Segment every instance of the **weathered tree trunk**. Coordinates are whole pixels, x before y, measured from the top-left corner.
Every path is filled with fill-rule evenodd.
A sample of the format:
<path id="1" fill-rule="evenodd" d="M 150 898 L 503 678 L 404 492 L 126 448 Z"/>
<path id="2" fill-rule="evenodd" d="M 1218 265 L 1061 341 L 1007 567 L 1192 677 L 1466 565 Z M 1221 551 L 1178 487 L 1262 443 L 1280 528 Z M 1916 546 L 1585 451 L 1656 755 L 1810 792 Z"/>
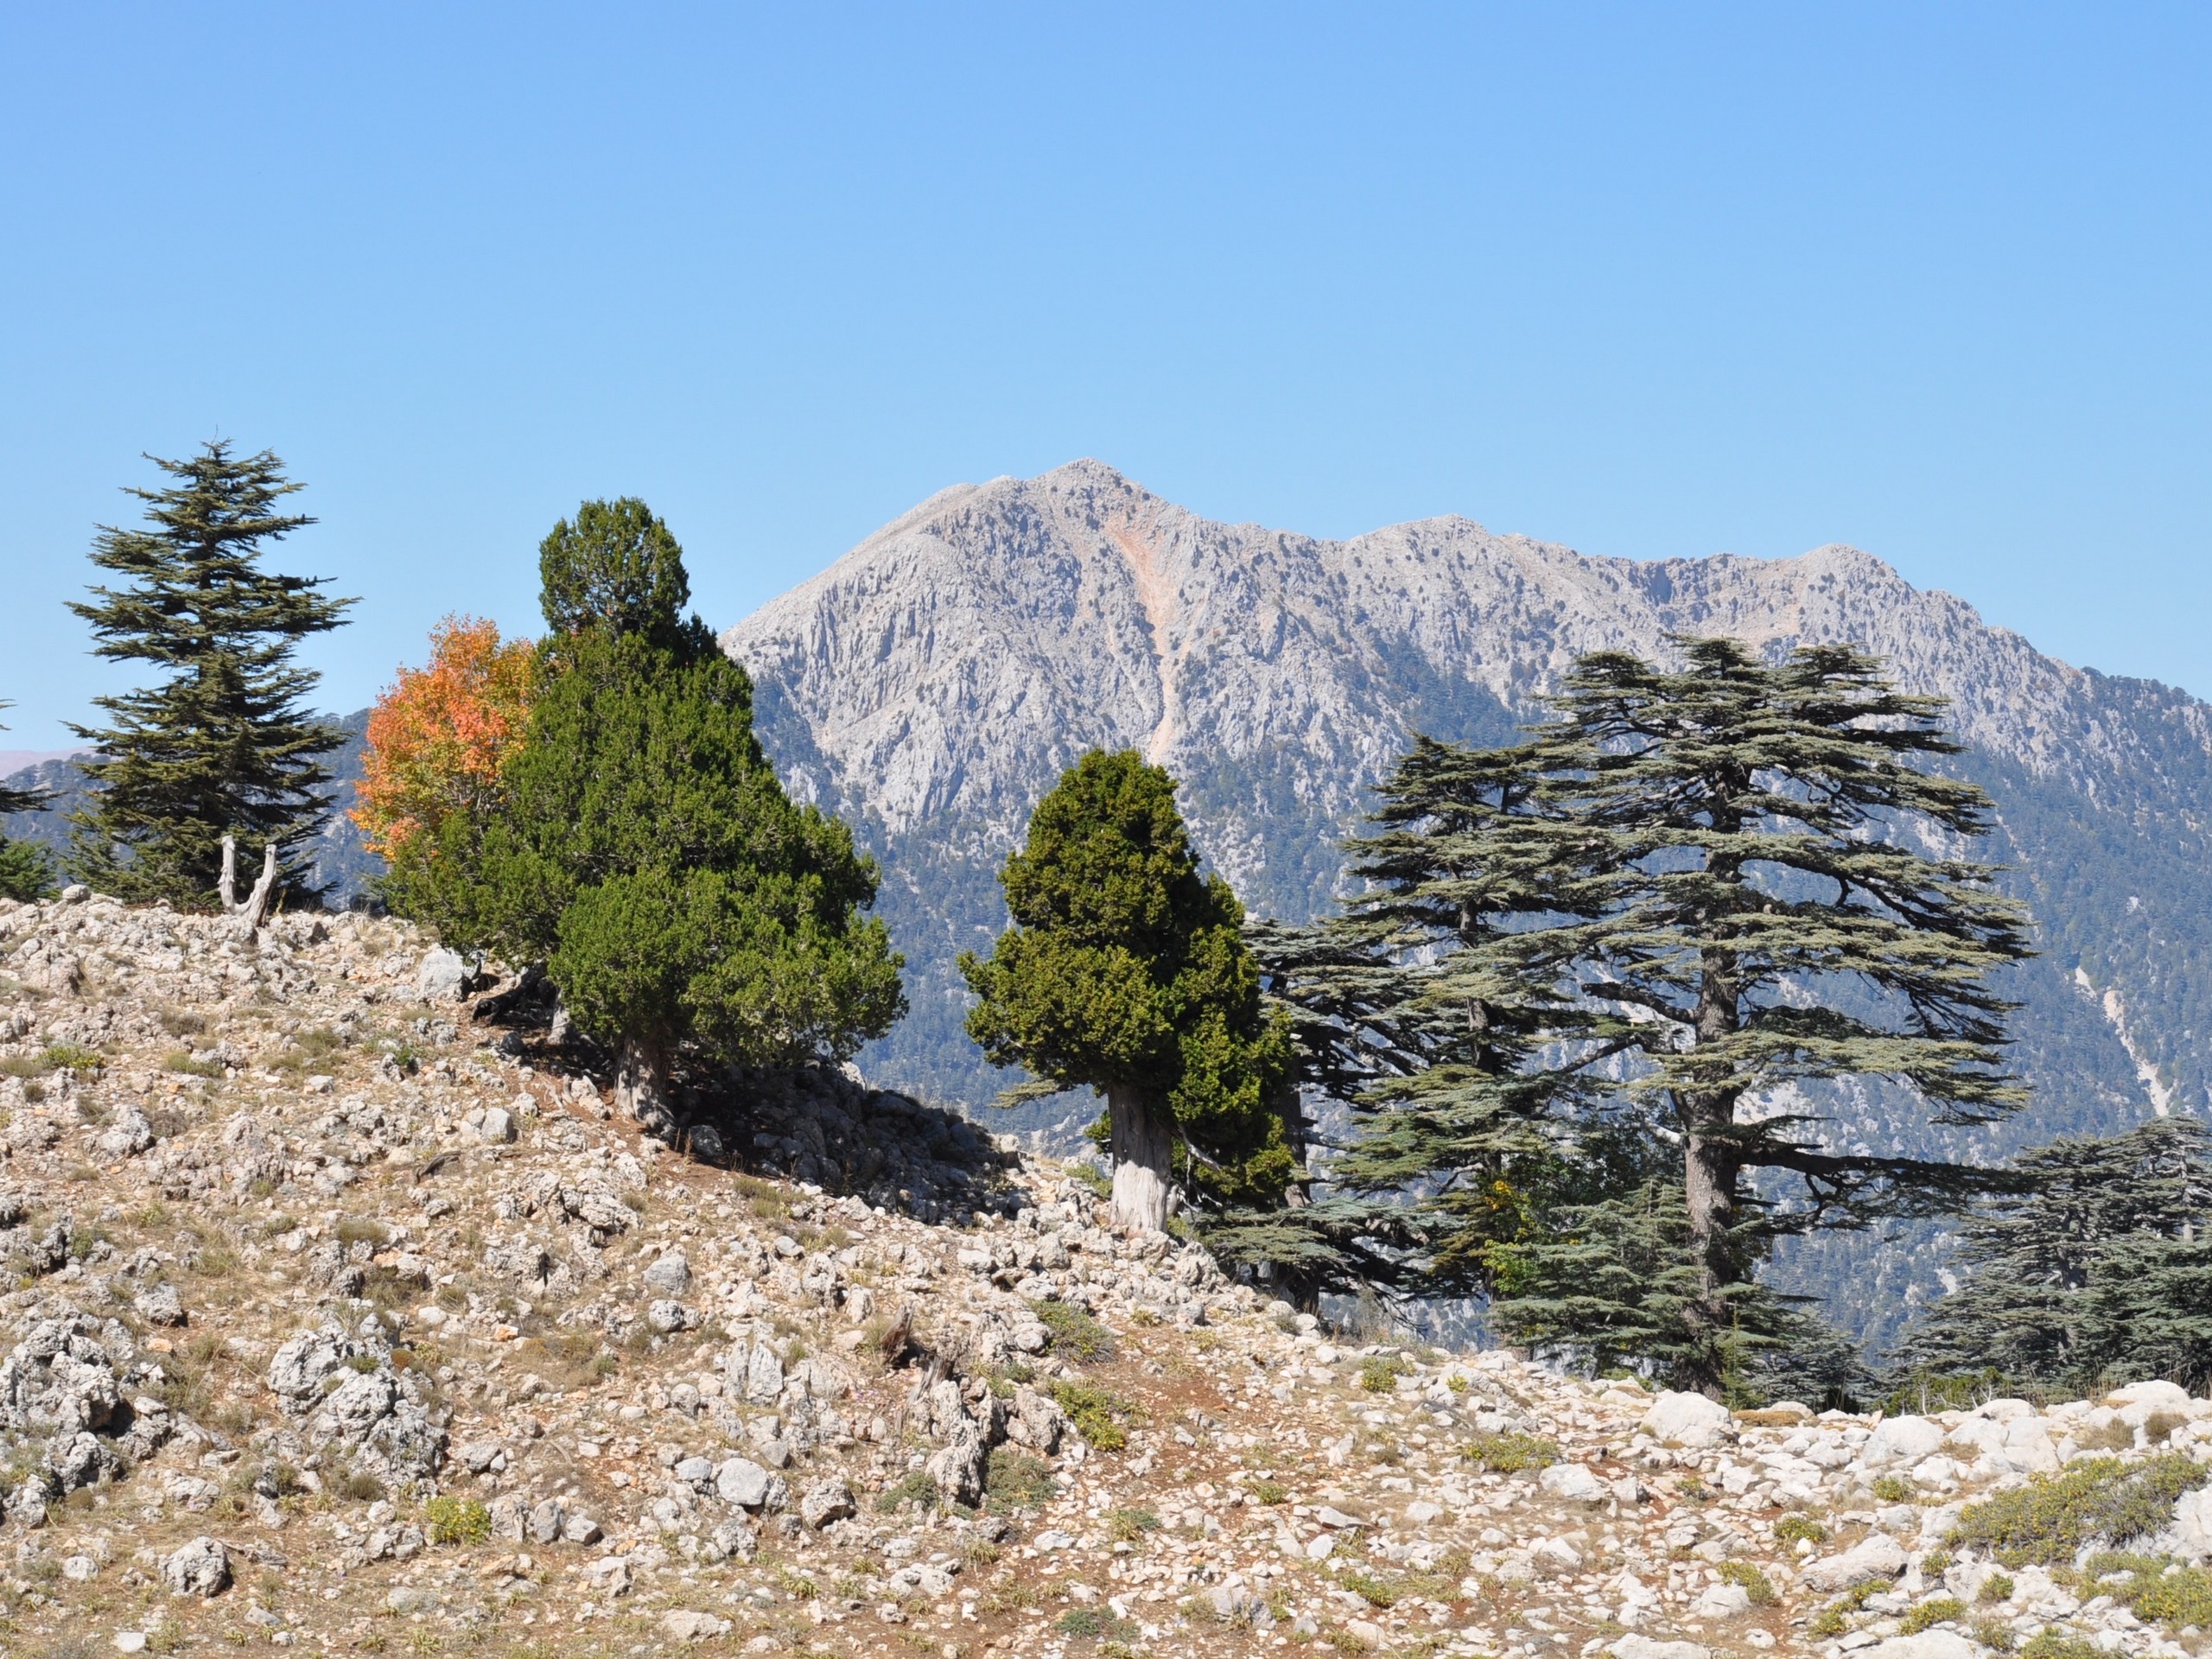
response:
<path id="1" fill-rule="evenodd" d="M 1726 1341 L 1732 1318 L 1725 1290 L 1736 1278 L 1733 1245 L 1729 1235 L 1736 1222 L 1739 1166 L 1733 1146 L 1725 1136 L 1693 1130 L 1685 1136 L 1685 1191 L 1693 1255 L 1698 1267 L 1698 1293 L 1689 1317 L 1699 1339 L 1687 1382 L 1693 1387 L 1718 1397 L 1726 1371 Z M 1707 1129 L 1719 1129 L 1723 1125 L 1711 1122 Z"/>
<path id="2" fill-rule="evenodd" d="M 241 934 L 251 936 L 264 924 L 273 896 L 277 873 L 277 849 L 274 841 L 265 845 L 263 871 L 245 901 L 241 903 L 235 899 L 236 848 L 234 838 L 226 835 L 220 840 L 222 859 L 218 893 L 225 912 L 233 918 Z"/>
<path id="3" fill-rule="evenodd" d="M 1682 1100 L 1685 1199 L 1699 1287 L 1688 1319 L 1697 1339 L 1687 1368 L 1688 1385 L 1717 1398 L 1722 1394 L 1732 1314 L 1725 1290 L 1738 1279 L 1737 1244 L 1729 1236 L 1736 1223 L 1742 1160 L 1732 1135 L 1738 1092 L 1731 1089 Z M 1694 1037 L 1699 1046 L 1723 1040 L 1738 1029 L 1740 1011 L 1737 960 L 1732 951 L 1710 947 L 1703 951 Z M 1716 874 L 1731 880 L 1737 874 L 1733 861 L 1714 861 Z"/>
<path id="4" fill-rule="evenodd" d="M 634 1038 L 624 1039 L 614 1084 L 617 1107 L 632 1118 L 647 1135 L 672 1142 L 677 1126 L 670 1093 L 669 1064 L 664 1052 L 657 1046 Z"/>
<path id="5" fill-rule="evenodd" d="M 1111 1216 L 1116 1228 L 1147 1231 L 1163 1231 L 1167 1217 L 1171 1160 L 1170 1124 L 1165 1113 L 1132 1090 L 1109 1090 L 1109 1123 L 1114 1167 Z"/>

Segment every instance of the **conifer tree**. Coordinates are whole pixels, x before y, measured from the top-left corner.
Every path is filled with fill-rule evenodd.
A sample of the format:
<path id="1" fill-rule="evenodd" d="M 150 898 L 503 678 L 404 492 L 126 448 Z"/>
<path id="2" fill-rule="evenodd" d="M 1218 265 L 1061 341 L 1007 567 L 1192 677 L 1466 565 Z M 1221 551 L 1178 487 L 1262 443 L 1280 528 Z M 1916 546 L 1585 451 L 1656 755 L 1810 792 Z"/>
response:
<path id="1" fill-rule="evenodd" d="M 1954 1205 L 1994 1178 L 1944 1162 L 1840 1150 L 1821 1131 L 1827 1080 L 1878 1077 L 1907 1088 L 1936 1123 L 1986 1122 L 2023 1098 L 2000 1065 L 2007 1003 L 1986 984 L 1990 969 L 2026 954 L 2021 913 L 1991 890 L 1988 867 L 1916 851 L 1911 837 L 1979 836 L 1989 810 L 1980 791 L 1912 763 L 1952 753 L 1937 700 L 1897 693 L 1855 649 L 1812 646 L 1769 665 L 1732 640 L 1684 639 L 1675 671 L 1610 652 L 1581 660 L 1527 742 L 1496 752 L 1420 741 L 1389 785 L 1377 833 L 1356 845 L 1353 869 L 1370 884 L 1332 926 L 1341 959 L 1293 993 L 1331 1018 L 1357 1063 L 1363 1136 L 1332 1177 L 1374 1192 L 1430 1185 L 1439 1279 L 1489 1289 L 1503 1321 L 1529 1319 L 1580 1357 L 1655 1344 L 1680 1382 L 1717 1391 L 1751 1336 L 1778 1336 L 1789 1321 L 1756 1289 L 1755 1269 L 1777 1236 Z"/>
<path id="2" fill-rule="evenodd" d="M 964 953 L 959 965 L 976 998 L 968 1030 L 995 1065 L 1023 1066 L 1056 1089 L 1092 1086 L 1107 1097 L 1116 1225 L 1157 1231 L 1167 1220 L 1171 1182 L 1179 1179 L 1189 1196 L 1217 1208 L 1280 1206 L 1299 1173 L 1287 1027 L 1263 1008 L 1258 969 L 1242 938 L 1243 910 L 1224 880 L 1203 874 L 1174 801 L 1174 779 L 1130 751 L 1085 754 L 1037 804 L 1024 847 L 1009 856 L 1001 875 L 1012 921 L 987 960 Z"/>
<path id="3" fill-rule="evenodd" d="M 2013 1160 L 2016 1190 L 1980 1207 L 1964 1225 L 1957 1259 L 1966 1282 L 1932 1306 L 1907 1338 L 1901 1357 L 1908 1369 L 1932 1378 L 1993 1371 L 2016 1387 L 2079 1388 L 2160 1376 L 2196 1389 L 2212 1376 L 2212 1134 L 2196 1120 L 2168 1116 L 2119 1136 L 2064 1138 Z"/>
<path id="4" fill-rule="evenodd" d="M 152 458 L 173 482 L 156 490 L 130 489 L 146 505 L 146 528 L 101 528 L 91 558 L 122 582 L 70 607 L 92 624 L 99 657 L 152 664 L 162 683 L 94 701 L 113 721 L 107 728 L 72 728 L 99 751 L 82 765 L 95 793 L 76 823 L 70 865 L 82 880 L 123 898 L 206 909 L 216 901 L 222 837 L 232 835 L 251 855 L 272 841 L 282 849 L 309 835 L 329 809 L 318 791 L 331 777 L 321 760 L 343 741 L 340 730 L 308 713 L 302 702 L 320 677 L 292 661 L 299 640 L 341 626 L 350 601 L 324 595 L 324 580 L 273 574 L 260 568 L 266 547 L 314 520 L 276 510 L 297 489 L 271 452 L 240 458 L 220 439 L 181 461 Z M 306 855 L 297 849 L 284 856 L 286 880 L 297 890 Z"/>
<path id="5" fill-rule="evenodd" d="M 878 873 L 840 821 L 789 800 L 753 734 L 751 681 L 696 617 L 682 616 L 689 591 L 679 546 L 641 502 L 592 503 L 549 536 L 542 551 L 547 622 L 521 750 L 500 766 L 495 806 L 449 803 L 439 836 L 446 937 L 463 949 L 499 949 L 515 961 L 543 961 L 578 1029 L 619 1055 L 618 1092 L 632 1113 L 655 1134 L 674 1127 L 673 1085 L 680 1070 L 841 1061 L 892 1027 L 905 1007 L 899 967 L 882 922 L 861 915 L 874 900 Z"/>
<path id="6" fill-rule="evenodd" d="M 52 864 L 44 849 L 33 842 L 0 834 L 0 898 L 26 900 L 44 896 L 53 889 Z M 0 816 L 40 810 L 47 798 L 41 791 L 16 790 L 0 783 Z M 0 709 L 12 705 L 0 701 Z"/>

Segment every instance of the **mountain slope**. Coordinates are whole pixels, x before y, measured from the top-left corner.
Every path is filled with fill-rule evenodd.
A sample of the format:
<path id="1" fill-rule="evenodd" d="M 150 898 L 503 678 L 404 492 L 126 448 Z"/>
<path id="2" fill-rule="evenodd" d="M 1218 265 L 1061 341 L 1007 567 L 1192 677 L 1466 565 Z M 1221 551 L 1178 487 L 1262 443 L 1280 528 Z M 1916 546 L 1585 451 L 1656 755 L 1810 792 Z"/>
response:
<path id="1" fill-rule="evenodd" d="M 886 865 L 883 907 L 909 960 L 913 1016 L 863 1062 L 884 1078 L 976 1103 L 1001 1086 L 961 1035 L 957 950 L 983 945 L 1003 920 L 993 874 L 1043 789 L 1088 747 L 1134 747 L 1176 772 L 1198 840 L 1255 911 L 1300 919 L 1324 909 L 1338 879 L 1338 845 L 1411 730 L 1490 742 L 1506 738 L 1578 654 L 1603 647 L 1663 654 L 1669 632 L 1730 633 L 1777 652 L 1800 642 L 1856 641 L 1885 658 L 1905 686 L 1950 698 L 1968 772 L 1993 790 L 2003 821 L 1995 847 L 2043 924 L 2044 957 L 2017 972 L 2022 1068 L 2038 1089 L 2036 1108 L 2001 1130 L 1949 1146 L 1988 1155 L 2071 1130 L 2119 1128 L 2163 1105 L 2202 1113 L 2212 1099 L 2212 885 L 2204 837 L 2212 817 L 2212 709 L 2174 689 L 2069 667 L 1945 593 L 1919 591 L 1869 554 L 1831 545 L 1789 561 L 1598 559 L 1451 517 L 1395 526 L 1340 543 L 1207 520 L 1159 499 L 1102 464 L 1081 461 L 1031 480 L 1005 479 L 941 492 L 722 637 L 760 681 L 762 734 L 795 788 L 853 817 Z M 1907 1105 L 1874 1092 L 1852 1104 L 1857 1135 L 1872 1146 L 1928 1146 Z M 1927 1264 L 1907 1259 L 1863 1314 L 1870 1334 L 1891 1331 Z M 1819 1278 L 1866 1277 L 1875 1240 L 1824 1243 Z"/>

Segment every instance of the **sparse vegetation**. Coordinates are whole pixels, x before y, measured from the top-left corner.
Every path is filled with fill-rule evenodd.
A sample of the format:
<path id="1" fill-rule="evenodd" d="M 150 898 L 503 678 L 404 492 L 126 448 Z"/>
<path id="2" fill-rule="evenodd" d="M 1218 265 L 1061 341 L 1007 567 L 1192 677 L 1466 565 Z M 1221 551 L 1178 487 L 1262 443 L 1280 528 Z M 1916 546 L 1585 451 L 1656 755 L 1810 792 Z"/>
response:
<path id="1" fill-rule="evenodd" d="M 2167 1454 L 2133 1465 L 2109 1457 L 2079 1460 L 2058 1473 L 2032 1477 L 2025 1486 L 1967 1506 L 1947 1541 L 1955 1546 L 1980 1548 L 2007 1567 L 2071 1562 L 2085 1545 L 2100 1541 L 2118 1547 L 2154 1533 L 2165 1524 L 2178 1496 L 2212 1479 L 2212 1472 L 2183 1455 Z"/>
<path id="2" fill-rule="evenodd" d="M 1494 1472 L 1512 1473 L 1541 1469 L 1559 1461 L 1559 1447 L 1554 1443 L 1521 1432 L 1493 1435 L 1478 1435 L 1463 1446 L 1460 1455 L 1464 1459 Z"/>
<path id="3" fill-rule="evenodd" d="M 1150 1509 L 1121 1508 L 1110 1511 L 1107 1517 L 1107 1526 L 1109 1536 L 1117 1542 L 1135 1542 L 1148 1533 L 1159 1530 L 1161 1524 L 1159 1516 Z"/>
<path id="4" fill-rule="evenodd" d="M 876 1508 L 880 1513 L 892 1514 L 909 1507 L 925 1511 L 935 1509 L 941 1497 L 937 1481 L 924 1471 L 917 1470 L 907 1474 L 879 1494 L 876 1499 Z"/>
<path id="5" fill-rule="evenodd" d="M 1830 1535 L 1827 1527 L 1808 1516 L 1797 1511 L 1780 1516 L 1774 1524 L 1773 1534 L 1777 1541 L 1786 1545 L 1805 1541 L 1816 1545 L 1826 1541 Z"/>
<path id="6" fill-rule="evenodd" d="M 432 1543 L 442 1545 L 472 1545 L 486 1541 L 491 1535 L 491 1517 L 487 1507 L 476 1500 L 442 1495 L 430 1500 L 425 1509 L 425 1529 Z"/>
<path id="7" fill-rule="evenodd" d="M 1381 1394 L 1394 1391 L 1399 1379 L 1410 1374 L 1410 1363 L 1402 1353 L 1391 1352 L 1370 1357 L 1362 1364 L 1360 1374 L 1360 1386 L 1365 1392 Z"/>
<path id="8" fill-rule="evenodd" d="M 1959 1621 L 1966 1618 L 1967 1609 L 1964 1603 L 1952 1596 L 1939 1596 L 1920 1603 L 1908 1611 L 1903 1619 L 1902 1634 L 1915 1635 L 1942 1624 Z"/>
<path id="9" fill-rule="evenodd" d="M 1052 1334 L 1053 1351 L 1086 1365 L 1114 1358 L 1116 1349 L 1112 1332 L 1080 1306 L 1057 1300 L 1033 1300 L 1029 1306 Z"/>
<path id="10" fill-rule="evenodd" d="M 1763 1571 L 1754 1563 L 1738 1560 L 1720 1562 L 1716 1569 L 1721 1582 L 1735 1585 L 1744 1589 L 1754 1607 L 1765 1607 L 1776 1605 L 1779 1599 L 1778 1592 Z"/>
<path id="11" fill-rule="evenodd" d="M 1051 1395 L 1094 1450 L 1121 1451 L 1127 1444 L 1126 1425 L 1136 1419 L 1136 1407 L 1122 1397 L 1097 1386 L 1083 1382 L 1063 1380 L 1052 1384 Z"/>
<path id="12" fill-rule="evenodd" d="M 1058 1488 L 1050 1465 L 1042 1459 L 1004 1443 L 989 1450 L 986 1470 L 986 1503 L 993 1510 L 1006 1510 L 1039 1507 L 1054 1497 Z"/>

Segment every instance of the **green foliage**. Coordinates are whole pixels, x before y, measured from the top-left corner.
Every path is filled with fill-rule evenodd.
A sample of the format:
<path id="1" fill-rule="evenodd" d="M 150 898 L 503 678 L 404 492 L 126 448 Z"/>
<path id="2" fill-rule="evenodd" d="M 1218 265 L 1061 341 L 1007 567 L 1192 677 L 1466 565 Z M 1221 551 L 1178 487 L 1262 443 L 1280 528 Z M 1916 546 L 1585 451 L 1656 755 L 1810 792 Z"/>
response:
<path id="1" fill-rule="evenodd" d="M 1116 1350 L 1112 1331 L 1079 1306 L 1056 1300 L 1034 1300 L 1028 1304 L 1052 1336 L 1053 1350 L 1080 1363 L 1092 1363 L 1114 1358 Z"/>
<path id="2" fill-rule="evenodd" d="M 485 1542 L 491 1536 L 491 1516 L 486 1505 L 475 1500 L 442 1495 L 430 1500 L 425 1508 L 426 1530 L 434 1545 L 467 1545 Z"/>
<path id="3" fill-rule="evenodd" d="M 1410 1375 L 1410 1366 L 1403 1354 L 1390 1352 L 1371 1357 L 1363 1363 L 1360 1374 L 1360 1386 L 1364 1392 L 1381 1394 L 1393 1392 L 1400 1377 Z"/>
<path id="4" fill-rule="evenodd" d="M 941 1494 L 936 1480 L 924 1471 L 913 1471 L 884 1490 L 876 1498 L 876 1508 L 880 1513 L 891 1514 L 908 1506 L 926 1510 L 934 1510 Z"/>
<path id="5" fill-rule="evenodd" d="M 1420 739 L 1386 785 L 1374 832 L 1352 847 L 1359 897 L 1282 963 L 1316 1077 L 1351 1102 L 1362 1134 L 1332 1179 L 1377 1195 L 1426 1183 L 1433 1274 L 1443 1285 L 1491 1294 L 1493 1316 L 1586 1370 L 1629 1352 L 1654 1356 L 1674 1380 L 1718 1391 L 1777 1324 L 1761 1315 L 1750 1287 L 1777 1236 L 1936 1207 L 1988 1186 L 1986 1175 L 1942 1161 L 1832 1149 L 1817 1129 L 1834 1077 L 1908 1084 L 1936 1124 L 1976 1125 L 2000 1119 L 2024 1098 L 2000 1065 L 2007 1004 L 1985 976 L 2025 954 L 2023 912 L 1993 891 L 1989 867 L 1920 855 L 1898 823 L 1955 839 L 1985 832 L 1990 807 L 1979 789 L 1915 764 L 1958 753 L 1940 730 L 1941 702 L 1893 690 L 1872 659 L 1848 647 L 1808 647 L 1770 664 L 1732 640 L 1677 639 L 1680 671 L 1608 652 L 1583 658 L 1553 701 L 1554 719 L 1516 746 L 1484 751 Z M 1777 1114 L 1764 1103 L 1786 1090 L 1795 1109 Z"/>
<path id="6" fill-rule="evenodd" d="M 1955 1597 L 1945 1595 L 1935 1597 L 1910 1609 L 1902 1620 L 1902 1633 L 1908 1636 L 1916 1634 L 1942 1624 L 1963 1620 L 1967 1611 L 1964 1603 Z"/>
<path id="7" fill-rule="evenodd" d="M 1993 1573 L 1985 1579 L 1977 1597 L 1978 1602 L 1998 1603 L 2010 1599 L 2016 1587 L 2014 1580 L 2007 1575 L 2001 1573 Z"/>
<path id="8" fill-rule="evenodd" d="M 331 778 L 321 758 L 339 746 L 343 734 L 307 712 L 302 702 L 319 677 L 291 663 L 300 639 L 341 626 L 349 601 L 323 596 L 321 580 L 272 575 L 259 568 L 264 546 L 314 520 L 276 511 L 283 498 L 298 490 L 271 453 L 236 459 L 227 441 L 215 440 L 188 460 L 154 461 L 174 482 L 162 489 L 130 491 L 147 505 L 148 529 L 101 529 L 91 559 L 123 585 L 92 588 L 92 601 L 71 607 L 92 625 L 97 656 L 146 664 L 168 678 L 160 685 L 94 700 L 113 723 L 105 728 L 72 727 L 99 753 L 79 765 L 96 793 L 76 819 L 71 870 L 102 893 L 200 910 L 215 904 L 222 836 L 233 835 L 248 872 L 265 843 L 293 848 L 283 865 L 287 884 L 298 887 L 308 854 L 301 846 L 328 810 L 317 789 Z"/>
<path id="9" fill-rule="evenodd" d="M 1871 1484 L 1870 1490 L 1873 1497 L 1885 1503 L 1895 1503 L 1910 1502 L 1914 1496 L 1916 1489 L 1910 1480 L 1903 1476 L 1892 1473 L 1878 1477 Z"/>
<path id="10" fill-rule="evenodd" d="M 1859 1611 L 1871 1596 L 1888 1588 L 1888 1580 L 1879 1578 L 1869 1578 L 1852 1586 L 1841 1595 L 1815 1612 L 1808 1623 L 1808 1634 L 1816 1639 L 1827 1639 L 1843 1635 L 1848 1629 L 1851 1616 Z"/>
<path id="11" fill-rule="evenodd" d="M 27 901 L 49 897 L 57 890 L 53 862 L 47 850 L 35 842 L 0 836 L 0 898 Z M 15 798 L 24 799 L 20 791 L 0 791 L 0 796 L 13 795 Z M 31 809 L 28 807 L 10 808 L 0 800 L 0 810 Z"/>
<path id="12" fill-rule="evenodd" d="M 1818 1544 L 1826 1541 L 1830 1535 L 1827 1527 L 1808 1516 L 1796 1511 L 1778 1517 L 1773 1527 L 1773 1535 L 1777 1542 L 1786 1545 L 1804 1541 Z"/>
<path id="13" fill-rule="evenodd" d="M 860 916 L 874 899 L 878 873 L 842 823 L 787 797 L 753 737 L 752 683 L 695 620 L 679 625 L 671 607 L 683 587 L 678 554 L 657 529 L 630 565 L 615 557 L 614 573 L 568 570 L 547 611 L 586 625 L 544 642 L 547 663 L 523 748 L 506 774 L 507 809 L 489 823 L 455 812 L 440 830 L 438 891 L 418 896 L 452 944 L 545 962 L 579 1030 L 620 1049 L 658 1084 L 684 1055 L 714 1065 L 786 1065 L 843 1058 L 889 1028 L 904 1007 L 897 957 L 880 922 Z M 573 553 L 574 531 L 549 559 L 549 570 Z"/>
<path id="14" fill-rule="evenodd" d="M 1340 1573 L 1338 1581 L 1342 1587 L 1359 1596 L 1372 1606 L 1386 1609 L 1394 1605 L 1404 1593 L 1404 1587 L 1398 1580 L 1370 1573 L 1362 1569 L 1353 1568 Z"/>
<path id="15" fill-rule="evenodd" d="M 1494 1472 L 1514 1473 L 1547 1467 L 1559 1460 L 1560 1452 L 1555 1444 L 1525 1433 L 1510 1433 L 1498 1435 L 1478 1435 L 1461 1447 L 1462 1459 Z"/>
<path id="16" fill-rule="evenodd" d="M 1156 1512 L 1146 1509 L 1124 1507 L 1110 1510 L 1106 1518 L 1109 1535 L 1115 1541 L 1135 1542 L 1148 1533 L 1160 1530 L 1161 1523 Z"/>
<path id="17" fill-rule="evenodd" d="M 1132 752 L 1086 753 L 1037 804 L 1024 847 L 1009 856 L 1001 876 L 1012 922 L 986 960 L 963 954 L 959 967 L 976 998 L 967 1029 L 995 1065 L 1020 1065 L 1060 1088 L 1092 1087 L 1173 1125 L 1175 1173 L 1187 1190 L 1216 1206 L 1279 1206 L 1302 1160 L 1287 1028 L 1262 1008 L 1258 969 L 1242 938 L 1243 911 L 1224 880 L 1204 876 L 1174 801 L 1174 779 Z M 1116 1145 L 1118 1160 L 1135 1155 L 1132 1147 Z"/>
<path id="18" fill-rule="evenodd" d="M 1756 1607 L 1772 1606 L 1779 1601 L 1779 1594 L 1760 1568 L 1753 1563 L 1739 1560 L 1729 1560 L 1719 1563 L 1717 1571 L 1721 1582 L 1739 1586 L 1745 1591 L 1752 1605 Z"/>
<path id="19" fill-rule="evenodd" d="M 1983 1549 L 2007 1567 L 2070 1563 L 2085 1545 L 2100 1542 L 2118 1547 L 2156 1532 L 2170 1520 L 2177 1497 L 2212 1478 L 2212 1473 L 2185 1456 L 2171 1454 L 2131 1465 L 2112 1458 L 2080 1459 L 2058 1473 L 2032 1477 L 2026 1485 L 1966 1507 L 1946 1542 Z"/>
<path id="20" fill-rule="evenodd" d="M 2104 1552 L 2092 1557 L 2083 1568 L 2084 1596 L 2111 1595 L 2141 1619 L 2177 1630 L 2187 1626 L 2212 1627 L 2212 1573 L 2161 1556 Z"/>
<path id="21" fill-rule="evenodd" d="M 2196 1120 L 2175 1115 L 2110 1138 L 2068 1138 L 2018 1156 L 2011 1166 L 2019 1190 L 1989 1201 L 1965 1226 L 1958 1259 L 1969 1273 L 1965 1286 L 1935 1304 L 1909 1338 L 1904 1358 L 1920 1372 L 1999 1376 L 2050 1388 L 2088 1390 L 2107 1376 L 2162 1376 L 2197 1389 L 2212 1379 L 2212 1135 Z"/>
<path id="22" fill-rule="evenodd" d="M 1048 1462 L 1005 1443 L 992 1448 L 988 1455 L 985 1485 L 986 1500 L 991 1508 L 1000 1510 L 1040 1507 L 1058 1493 L 1058 1484 Z"/>
<path id="23" fill-rule="evenodd" d="M 2022 1659 L 2106 1659 L 2106 1650 L 2088 1638 L 2072 1635 L 2053 1628 L 2042 1630 L 2018 1650 Z"/>
<path id="24" fill-rule="evenodd" d="M 1080 1381 L 1062 1380 L 1052 1382 L 1048 1392 L 1093 1450 L 1118 1452 L 1127 1445 L 1126 1424 L 1135 1420 L 1138 1411 L 1131 1402 L 1101 1387 Z"/>
<path id="25" fill-rule="evenodd" d="M 574 523 L 561 519 L 540 545 L 541 607 L 545 620 L 556 635 L 578 635 L 594 631 L 645 636 L 664 646 L 677 644 L 690 590 L 680 547 L 663 521 L 635 497 L 586 502 L 580 506 Z"/>

